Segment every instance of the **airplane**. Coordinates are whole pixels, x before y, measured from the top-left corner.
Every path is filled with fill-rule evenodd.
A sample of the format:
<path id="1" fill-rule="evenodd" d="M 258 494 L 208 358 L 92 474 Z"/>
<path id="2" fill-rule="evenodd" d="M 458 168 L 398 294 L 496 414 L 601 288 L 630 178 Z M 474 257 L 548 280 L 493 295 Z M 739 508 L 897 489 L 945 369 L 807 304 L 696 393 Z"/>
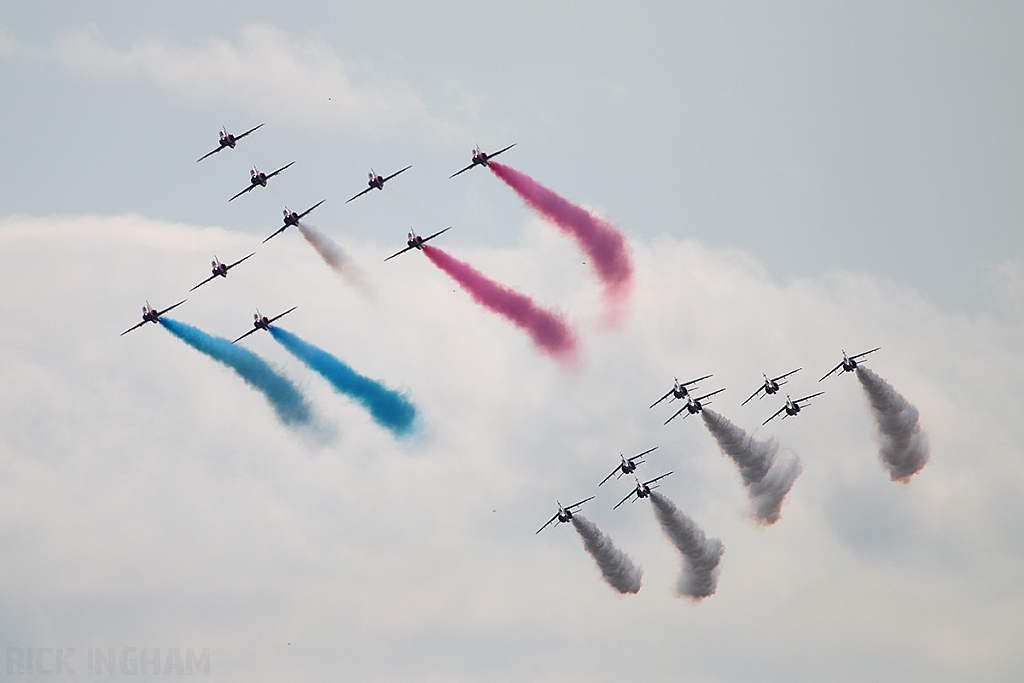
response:
<path id="1" fill-rule="evenodd" d="M 556 524 L 569 522 L 572 518 L 574 509 L 579 507 L 586 502 L 594 498 L 594 495 L 577 503 L 564 507 L 558 502 L 558 512 L 539 529 L 534 535 L 538 534 L 554 522 Z"/>
<path id="2" fill-rule="evenodd" d="M 219 276 L 226 278 L 228 271 L 255 254 L 254 252 L 231 264 L 223 264 L 216 255 L 211 263 L 212 275 L 189 290 L 192 291 L 212 280 Z"/>
<path id="3" fill-rule="evenodd" d="M 271 323 L 279 319 L 285 315 L 295 310 L 297 305 L 280 314 L 272 318 L 268 318 L 260 313 L 257 309 L 254 315 L 253 329 L 247 332 L 234 340 L 233 344 L 261 329 L 269 331 L 269 327 Z"/>
<path id="4" fill-rule="evenodd" d="M 385 262 L 414 248 L 420 250 L 422 250 L 424 243 L 451 229 L 451 226 L 446 228 L 425 238 L 417 235 L 413 229 L 408 233 L 407 247 L 396 253 L 384 259 Z"/>
<path id="5" fill-rule="evenodd" d="M 160 316 L 177 307 L 184 303 L 187 300 L 183 300 L 165 309 L 158 311 L 151 306 L 147 301 L 142 310 L 142 322 L 139 323 L 121 333 L 120 337 L 142 326 L 148 322 L 157 322 Z"/>
<path id="6" fill-rule="evenodd" d="M 797 372 L 803 368 L 799 368 L 774 378 L 768 378 L 766 374 L 762 372 L 764 379 L 764 383 L 747 399 L 741 405 L 745 405 L 755 397 L 762 398 L 766 395 L 773 395 L 779 391 L 780 386 L 788 382 L 782 381 L 789 376 Z"/>
<path id="7" fill-rule="evenodd" d="M 356 198 L 374 189 L 382 190 L 386 182 L 412 167 L 410 165 L 386 177 L 383 177 L 375 173 L 373 169 L 371 168 L 369 175 L 368 187 L 345 202 L 346 203 L 350 202 Z"/>
<path id="8" fill-rule="evenodd" d="M 612 508 L 616 509 L 628 500 L 636 496 L 634 501 L 643 498 L 649 497 L 653 489 L 658 488 L 658 485 L 652 485 L 656 482 L 674 473 L 671 471 L 667 473 L 643 483 L 636 479 L 637 483 L 636 488 L 632 491 L 623 499 Z"/>
<path id="9" fill-rule="evenodd" d="M 882 347 L 877 347 L 868 351 L 848 357 L 843 349 L 843 359 L 841 363 L 831 370 L 819 380 L 819 382 L 840 370 L 843 372 L 851 372 L 855 370 L 858 364 L 857 360 L 880 349 Z"/>
<path id="10" fill-rule="evenodd" d="M 250 191 L 257 186 L 261 186 L 265 187 L 269 178 L 273 177 L 289 167 L 296 162 L 293 161 L 269 174 L 266 174 L 260 171 L 254 166 L 250 173 L 250 186 L 241 191 L 228 200 L 229 202 Z"/>
<path id="11" fill-rule="evenodd" d="M 823 394 L 825 392 L 819 392 L 793 401 L 788 394 L 785 405 L 769 418 L 762 423 L 765 425 L 776 417 L 785 412 L 781 419 L 790 416 L 794 416 L 800 412 L 802 408 L 800 403 L 806 401 Z"/>
<path id="12" fill-rule="evenodd" d="M 489 154 L 480 150 L 479 145 L 475 146 L 472 155 L 472 163 L 466 167 L 453 174 L 450 179 L 478 165 L 489 166 L 489 160 L 515 146 L 516 142 L 496 152 Z"/>
<path id="13" fill-rule="evenodd" d="M 705 405 L 710 404 L 710 401 L 704 400 L 725 390 L 724 388 L 718 390 L 697 398 L 691 396 L 687 398 L 687 403 L 674 414 L 664 423 L 666 425 L 683 412 L 688 411 L 684 418 L 701 411 Z"/>
<path id="14" fill-rule="evenodd" d="M 297 227 L 301 219 L 327 200 L 322 200 L 301 213 L 294 212 L 285 207 L 283 212 L 284 216 L 284 225 L 262 242 L 265 243 L 291 226 Z"/>
<path id="15" fill-rule="evenodd" d="M 219 147 L 209 152 L 196 161 L 198 162 L 222 150 L 226 147 L 234 148 L 238 140 L 243 138 L 264 125 L 262 123 L 257 126 L 237 136 L 230 133 L 223 126 L 219 136 Z"/>
<path id="16" fill-rule="evenodd" d="M 686 398 L 689 394 L 687 387 L 709 378 L 714 375 L 709 375 L 680 384 L 677 378 L 674 378 L 674 388 L 667 393 L 650 406 L 649 409 L 654 407 L 671 395 L 673 397 L 669 402 L 679 399 Z"/>
<path id="17" fill-rule="evenodd" d="M 641 464 L 645 461 L 641 458 L 659 447 L 656 446 L 630 458 L 631 459 L 625 459 L 623 454 L 620 453 L 621 463 L 603 480 L 599 484 L 599 486 L 604 484 L 613 476 L 619 478 L 626 474 L 631 474 L 635 471 L 638 464 Z"/>

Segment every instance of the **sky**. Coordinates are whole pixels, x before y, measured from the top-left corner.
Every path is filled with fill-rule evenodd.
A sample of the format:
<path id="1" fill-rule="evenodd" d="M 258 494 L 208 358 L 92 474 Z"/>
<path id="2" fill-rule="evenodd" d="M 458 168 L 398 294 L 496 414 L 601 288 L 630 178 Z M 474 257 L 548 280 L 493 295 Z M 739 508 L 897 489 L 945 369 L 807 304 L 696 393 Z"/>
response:
<path id="1" fill-rule="evenodd" d="M 0 544 L 0 678 L 21 681 L 11 649 L 76 648 L 67 661 L 85 676 L 89 648 L 209 650 L 209 680 L 614 681 L 638 674 L 655 681 L 1013 681 L 1024 665 L 1024 502 L 1023 438 L 1024 242 L 1020 234 L 1022 11 L 1015 3 L 689 4 L 433 3 L 174 3 L 8 4 L 0 15 L 1 200 L 0 204 Z M 313 410 L 305 425 L 283 423 L 266 398 L 231 371 L 153 324 L 121 337 L 147 300 L 161 307 L 189 298 L 168 316 L 230 340 L 250 328 L 253 309 L 271 314 L 298 306 L 280 325 L 409 398 L 419 411 L 413 434 L 397 438 L 264 333 L 244 343 L 296 386 Z M 468 163 L 474 143 L 489 151 L 517 142 L 500 160 L 610 221 L 626 236 L 636 275 L 622 326 L 604 325 L 600 286 L 577 247 L 484 168 L 447 178 Z M 670 406 L 647 409 L 673 382 L 712 373 L 713 409 L 804 464 L 775 526 L 757 525 L 737 471 L 696 417 L 663 425 Z M 537 351 L 523 332 L 480 306 L 417 251 L 385 263 L 411 227 L 426 235 L 453 226 L 435 245 L 563 316 L 581 340 L 577 359 L 565 363 Z M 672 473 L 660 490 L 724 547 L 717 593 L 698 603 L 674 594 L 681 563 L 645 500 L 613 510 L 629 480 L 597 486 L 620 458 L 656 446 L 639 475 Z M 852 374 L 817 381 L 842 355 L 879 347 L 866 363 L 919 409 L 932 460 L 905 485 L 888 480 L 866 397 Z M 620 595 L 607 585 L 569 524 L 534 533 L 563 504 L 595 495 L 581 510 L 645 571 L 638 595 Z M 286 206 L 300 211 L 325 198 L 308 220 L 348 254 L 341 277 L 292 228 L 264 245 Z M 799 417 L 760 425 L 782 403 L 773 397 L 740 405 L 761 379 L 795 369 L 793 397 L 825 390 Z M 200 163 L 222 125 L 237 133 L 263 122 L 260 131 Z M 254 258 L 193 293 L 214 254 L 229 262 L 256 251 Z M 352 203 L 371 167 L 385 175 L 412 163 L 410 171 Z M 268 172 L 294 160 L 294 166 L 237 200 L 253 164 Z"/>

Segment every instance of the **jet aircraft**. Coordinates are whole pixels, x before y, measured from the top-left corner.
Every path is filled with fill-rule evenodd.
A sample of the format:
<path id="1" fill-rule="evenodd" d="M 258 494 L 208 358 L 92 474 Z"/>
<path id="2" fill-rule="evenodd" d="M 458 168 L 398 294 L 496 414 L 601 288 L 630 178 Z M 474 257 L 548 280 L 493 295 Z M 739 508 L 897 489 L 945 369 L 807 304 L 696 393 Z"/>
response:
<path id="1" fill-rule="evenodd" d="M 774 378 L 768 378 L 766 374 L 762 372 L 764 379 L 764 383 L 748 398 L 741 405 L 745 405 L 755 397 L 762 398 L 766 395 L 772 395 L 778 392 L 781 385 L 786 384 L 785 379 L 803 368 L 799 368 Z"/>
<path id="2" fill-rule="evenodd" d="M 695 398 L 691 396 L 687 398 L 687 402 L 663 424 L 667 424 L 683 412 L 688 411 L 684 418 L 697 413 L 701 411 L 705 405 L 712 403 L 704 400 L 725 390 L 724 388 L 718 390 L 702 396 Z"/>
<path id="3" fill-rule="evenodd" d="M 243 138 L 264 125 L 262 123 L 257 126 L 237 136 L 230 133 L 224 128 L 221 129 L 219 136 L 219 147 L 209 152 L 197 160 L 198 162 L 222 150 L 226 147 L 234 148 L 238 140 Z"/>
<path id="4" fill-rule="evenodd" d="M 605 484 L 613 475 L 617 478 L 621 478 L 621 476 L 635 472 L 637 465 L 644 463 L 643 456 L 659 448 L 656 446 L 630 458 L 631 459 L 625 459 L 623 454 L 620 454 L 621 463 L 606 477 L 599 483 L 599 486 Z"/>
<path id="5" fill-rule="evenodd" d="M 823 394 L 825 392 L 819 392 L 793 401 L 788 394 L 785 405 L 769 418 L 762 423 L 765 425 L 769 422 L 783 413 L 782 418 L 794 416 L 800 412 L 802 408 L 801 403 Z"/>
<path id="6" fill-rule="evenodd" d="M 637 500 L 641 498 L 645 498 L 650 496 L 652 490 L 659 487 L 654 483 L 674 473 L 671 471 L 667 473 L 643 483 L 636 479 L 637 484 L 635 489 L 631 491 L 628 495 L 613 507 L 613 511 L 630 499 Z M 633 499 L 634 495 L 637 498 Z"/>
<path id="7" fill-rule="evenodd" d="M 669 402 L 676 400 L 686 398 L 689 394 L 687 387 L 698 383 L 713 376 L 714 375 L 709 375 L 680 384 L 677 378 L 674 378 L 674 387 L 662 397 L 652 404 L 649 408 L 653 408 L 670 396 L 672 396 Z"/>
<path id="8" fill-rule="evenodd" d="M 267 181 L 289 167 L 296 162 L 293 161 L 278 169 L 268 174 L 261 172 L 254 166 L 250 173 L 250 186 L 241 191 L 229 199 L 229 202 L 250 191 L 258 186 L 266 187 Z"/>
<path id="9" fill-rule="evenodd" d="M 412 249 L 422 250 L 424 243 L 451 229 L 451 226 L 446 228 L 425 238 L 417 235 L 413 229 L 408 233 L 407 247 L 392 255 L 383 260 L 386 261 L 394 258 L 399 255 L 404 253 Z"/>
<path id="10" fill-rule="evenodd" d="M 160 316 L 177 307 L 184 303 L 187 300 L 183 300 L 173 305 L 160 311 L 153 308 L 147 301 L 142 310 L 142 321 L 127 330 L 123 332 L 118 336 L 122 336 L 142 326 L 148 322 L 156 323 Z"/>
<path id="11" fill-rule="evenodd" d="M 579 507 L 586 502 L 594 498 L 594 495 L 577 503 L 564 507 L 558 502 L 558 512 L 539 529 L 535 534 L 538 534 L 554 522 L 556 524 L 569 522 L 572 518 L 574 513 L 574 509 Z"/>
<path id="12" fill-rule="evenodd" d="M 847 372 L 851 372 L 855 370 L 858 364 L 858 360 L 869 354 L 881 349 L 881 347 L 877 347 L 868 351 L 848 357 L 843 349 L 843 361 L 834 368 L 819 380 L 819 382 L 830 376 L 838 371 Z"/>
<path id="13" fill-rule="evenodd" d="M 212 280 L 219 276 L 226 278 L 229 270 L 241 263 L 255 254 L 254 252 L 230 264 L 223 264 L 216 255 L 211 263 L 212 275 L 201 282 L 188 291 L 192 291 Z"/>
<path id="14" fill-rule="evenodd" d="M 300 220 L 327 200 L 322 200 L 301 213 L 294 212 L 285 207 L 283 212 L 284 216 L 284 225 L 265 239 L 262 243 L 265 243 L 291 226 L 297 227 Z"/>
<path id="15" fill-rule="evenodd" d="M 295 310 L 297 305 L 272 318 L 269 318 L 261 314 L 257 309 L 254 315 L 253 328 L 233 341 L 232 343 L 236 343 L 242 339 L 259 330 L 265 330 L 269 331 L 270 324 L 287 314 Z"/>
<path id="16" fill-rule="evenodd" d="M 512 144 L 496 152 L 489 154 L 480 150 L 479 144 L 475 147 L 472 153 L 472 163 L 466 167 L 453 174 L 450 179 L 464 172 L 469 170 L 478 165 L 488 166 L 490 159 L 514 147 L 516 143 Z"/>
<path id="17" fill-rule="evenodd" d="M 371 168 L 369 175 L 368 187 L 345 202 L 347 203 L 369 192 L 373 189 L 382 190 L 386 182 L 412 167 L 412 166 L 410 165 L 388 176 L 384 177 L 379 175 Z"/>

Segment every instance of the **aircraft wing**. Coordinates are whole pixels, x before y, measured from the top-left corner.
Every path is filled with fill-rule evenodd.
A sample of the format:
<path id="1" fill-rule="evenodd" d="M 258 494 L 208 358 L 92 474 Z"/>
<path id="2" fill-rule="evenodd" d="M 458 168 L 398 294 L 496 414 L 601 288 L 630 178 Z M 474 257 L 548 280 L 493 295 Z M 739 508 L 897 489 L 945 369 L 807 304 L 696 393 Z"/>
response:
<path id="1" fill-rule="evenodd" d="M 820 379 L 819 378 L 819 382 L 823 381 L 825 379 L 830 376 L 842 367 L 842 362 L 841 362 Z"/>
<path id="2" fill-rule="evenodd" d="M 863 357 L 880 349 L 882 347 L 877 347 L 870 350 L 850 357 L 851 360 L 855 360 Z"/>
<path id="3" fill-rule="evenodd" d="M 692 384 L 695 384 L 699 382 L 709 378 L 714 375 L 709 374 L 709 375 L 702 377 L 684 383 L 680 386 L 688 386 Z"/>
<path id="4" fill-rule="evenodd" d="M 763 426 L 777 417 L 785 411 L 785 404 L 783 407 L 762 423 Z"/>
<path id="5" fill-rule="evenodd" d="M 667 473 L 648 481 L 649 482 L 644 482 L 644 486 L 648 486 L 672 474 L 673 470 Z"/>
<path id="6" fill-rule="evenodd" d="M 263 240 L 262 243 L 264 244 L 272 238 L 285 231 L 289 226 L 287 223 L 280 228 L 276 231 Z"/>
<path id="7" fill-rule="evenodd" d="M 158 317 L 162 315 L 179 306 L 188 300 L 183 300 L 169 307 L 157 312 L 156 315 Z"/>
<path id="8" fill-rule="evenodd" d="M 629 494 L 613 507 L 613 510 L 617 508 L 630 499 L 637 493 L 635 489 L 629 493 Z"/>
<path id="9" fill-rule="evenodd" d="M 745 405 L 751 400 L 759 395 L 765 388 L 763 383 L 751 396 L 741 403 L 741 406 Z"/>
<path id="10" fill-rule="evenodd" d="M 228 201 L 230 202 L 253 189 L 258 185 L 255 183 L 251 183 L 250 186 L 241 191 L 232 197 Z"/>
<path id="11" fill-rule="evenodd" d="M 197 163 L 214 154 L 222 150 L 226 146 L 222 145 L 217 148 L 209 152 L 198 159 L 197 158 Z"/>
<path id="12" fill-rule="evenodd" d="M 134 330 L 142 326 L 147 322 L 149 321 L 146 320 L 141 321 L 143 322 L 138 323 L 130 328 L 121 333 L 119 336 L 123 336 L 129 332 Z"/>
<path id="13" fill-rule="evenodd" d="M 608 475 L 599 483 L 599 487 L 605 483 L 620 470 L 621 465 L 619 465 Z"/>
<path id="14" fill-rule="evenodd" d="M 384 259 L 385 262 L 414 248 L 415 247 L 409 246 L 407 246 L 407 247 L 396 253 Z"/>
<path id="15" fill-rule="evenodd" d="M 260 329 L 254 326 L 253 328 L 234 340 L 233 339 L 232 344 L 236 343 Z"/>
<path id="16" fill-rule="evenodd" d="M 375 186 L 370 186 L 365 189 L 344 202 L 348 203 L 361 196 L 371 191 Z"/>
<path id="17" fill-rule="evenodd" d="M 772 382 L 777 382 L 782 380 L 794 374 L 803 368 L 798 368 L 794 370 L 786 373 L 773 379 Z"/>
<path id="18" fill-rule="evenodd" d="M 796 400 L 795 403 L 798 403 L 809 400 L 815 397 L 822 395 L 825 392 L 818 392 L 813 394 Z"/>
<path id="19" fill-rule="evenodd" d="M 207 283 L 216 278 L 218 276 L 215 274 L 213 274 L 189 290 L 190 292 Z"/>
<path id="20" fill-rule="evenodd" d="M 326 201 L 326 200 L 322 200 L 305 211 L 298 215 L 299 220 L 304 217 L 311 212 L 320 205 Z"/>
<path id="21" fill-rule="evenodd" d="M 657 449 L 659 447 L 657 446 L 654 447 L 636 455 L 628 459 L 629 463 Z"/>
<path id="22" fill-rule="evenodd" d="M 422 242 L 425 243 L 430 240 L 438 236 L 451 229 L 451 225 L 442 230 L 429 236 L 430 237 L 423 238 Z"/>
<path id="23" fill-rule="evenodd" d="M 250 129 L 239 135 L 234 137 L 236 141 L 241 139 L 258 129 L 264 125 L 263 122 L 255 127 Z"/>
<path id="24" fill-rule="evenodd" d="M 586 502 L 587 502 L 595 497 L 591 496 L 581 501 L 568 506 L 564 508 L 567 511 L 573 511 L 574 508 L 577 508 Z"/>
<path id="25" fill-rule="evenodd" d="M 389 180 L 395 177 L 405 171 L 412 167 L 410 165 L 382 179 L 382 183 L 386 183 Z"/>
<path id="26" fill-rule="evenodd" d="M 695 399 L 697 401 L 701 401 L 724 391 L 725 391 L 725 388 L 720 389 Z"/>
<path id="27" fill-rule="evenodd" d="M 228 265 L 227 268 L 229 270 L 252 256 L 256 253 L 254 252 L 235 262 Z"/>
<path id="28" fill-rule="evenodd" d="M 546 528 L 553 522 L 557 519 L 558 515 L 557 514 L 554 516 L 543 525 L 535 534 L 538 534 Z"/>
<path id="29" fill-rule="evenodd" d="M 665 394 L 665 395 L 660 398 L 650 406 L 649 405 L 649 409 L 654 407 L 663 401 L 667 398 L 673 393 L 674 389 L 673 387 L 673 390 L 671 390 Z"/>
<path id="30" fill-rule="evenodd" d="M 450 179 L 455 177 L 469 170 L 478 164 L 478 162 L 474 162 L 462 169 L 451 175 Z"/>
<path id="31" fill-rule="evenodd" d="M 502 153 L 510 149 L 516 145 L 516 143 L 514 143 L 496 152 L 487 155 L 488 159 L 492 158 L 497 155 Z"/>
<path id="32" fill-rule="evenodd" d="M 275 176 L 295 163 L 294 161 L 293 161 L 267 175 L 267 179 Z"/>
<path id="33" fill-rule="evenodd" d="M 268 320 L 268 325 L 273 322 L 281 318 L 291 312 L 295 310 L 298 306 L 293 306 L 293 307 L 278 315 Z"/>
<path id="34" fill-rule="evenodd" d="M 663 423 L 666 425 L 674 419 L 681 413 L 687 410 L 687 404 L 683 404 L 685 405 L 675 413 L 667 420 Z M 684 419 L 690 415 L 689 411 L 684 416 L 683 415 Z"/>

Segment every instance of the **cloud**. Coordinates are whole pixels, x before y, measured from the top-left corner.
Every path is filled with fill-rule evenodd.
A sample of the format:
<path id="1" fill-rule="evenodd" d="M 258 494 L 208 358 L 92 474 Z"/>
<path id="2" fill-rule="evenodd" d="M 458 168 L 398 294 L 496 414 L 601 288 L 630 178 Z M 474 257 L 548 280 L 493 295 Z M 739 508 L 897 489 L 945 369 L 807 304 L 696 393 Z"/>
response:
<path id="1" fill-rule="evenodd" d="M 54 42 L 51 56 L 61 67 L 87 78 L 109 80 L 147 80 L 170 95 L 190 104 L 214 104 L 240 106 L 257 119 L 295 120 L 317 128 L 362 130 L 405 124 L 434 125 L 422 100 L 408 85 L 388 79 L 368 66 L 346 61 L 320 38 L 295 36 L 267 24 L 251 24 L 241 28 L 239 38 L 234 42 L 217 37 L 193 44 L 182 44 L 157 36 L 142 38 L 121 50 L 95 30 L 79 30 L 68 33 Z M 355 70 L 364 77 L 354 79 Z"/>
<path id="2" fill-rule="evenodd" d="M 1019 644 L 1024 631 L 1024 469 L 1019 321 L 944 314 L 907 289 L 850 272 L 776 283 L 747 254 L 667 238 L 632 244 L 637 280 L 630 317 L 619 331 L 586 332 L 602 310 L 594 281 L 568 269 L 574 248 L 539 226 L 512 249 L 461 248 L 458 254 L 568 312 L 582 331 L 583 367 L 562 373 L 503 321 L 485 314 L 418 253 L 391 269 L 388 248 L 335 235 L 379 293 L 372 303 L 349 289 L 298 236 L 260 246 L 258 236 L 129 216 L 5 218 L 0 225 L 0 421 L 0 640 L 40 647 L 113 646 L 211 647 L 211 675 L 257 681 L 334 676 L 343 661 L 347 677 L 363 680 L 625 680 L 642 660 L 648 681 L 677 681 L 682 670 L 695 680 L 1015 680 L 1024 663 Z M 252 335 L 249 347 L 297 381 L 319 415 L 338 425 L 337 440 L 313 443 L 280 424 L 264 397 L 152 324 L 120 338 L 145 300 L 166 306 L 206 274 L 210 253 L 243 255 L 258 252 L 231 276 L 197 290 L 175 314 L 206 331 L 233 338 L 250 327 L 251 309 L 282 310 L 297 304 L 288 327 L 343 354 L 359 370 L 408 392 L 422 412 L 423 433 L 398 442 L 266 335 Z M 809 384 L 837 362 L 841 348 L 884 347 L 870 363 L 916 405 L 928 427 L 933 460 L 905 486 L 892 483 L 878 461 L 872 416 L 854 377 L 831 378 L 813 406 L 780 424 L 754 429 L 778 404 L 739 404 L 771 367 L 805 367 Z M 678 376 L 710 372 L 728 388 L 714 407 L 760 440 L 773 435 L 805 463 L 780 521 L 768 529 L 749 524 L 747 498 L 736 471 L 698 420 L 669 424 L 647 407 Z M 619 456 L 657 445 L 644 467 L 651 476 L 674 469 L 660 490 L 728 548 L 715 594 L 697 605 L 672 598 L 680 562 L 646 503 L 612 509 L 632 480 L 597 486 Z M 603 585 L 568 524 L 534 536 L 556 502 L 594 495 L 585 513 L 644 567 L 644 590 L 625 600 Z"/>

